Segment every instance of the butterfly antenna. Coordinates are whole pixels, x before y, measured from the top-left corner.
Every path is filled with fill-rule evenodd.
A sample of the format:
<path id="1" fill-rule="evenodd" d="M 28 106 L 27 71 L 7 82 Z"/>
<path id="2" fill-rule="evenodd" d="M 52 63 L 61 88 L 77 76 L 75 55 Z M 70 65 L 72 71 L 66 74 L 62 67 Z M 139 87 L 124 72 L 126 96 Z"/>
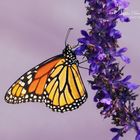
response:
<path id="1" fill-rule="evenodd" d="M 65 46 L 67 46 L 67 43 L 69 35 L 71 31 L 72 29 L 73 31 L 73 28 L 69 28 L 66 35 L 65 40 Z"/>

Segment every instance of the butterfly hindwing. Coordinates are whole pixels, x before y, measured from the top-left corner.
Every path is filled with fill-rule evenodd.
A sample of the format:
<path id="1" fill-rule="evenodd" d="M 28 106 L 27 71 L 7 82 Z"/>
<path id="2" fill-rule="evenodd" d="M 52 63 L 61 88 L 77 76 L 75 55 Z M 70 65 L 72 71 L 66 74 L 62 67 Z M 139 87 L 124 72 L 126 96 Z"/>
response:
<path id="1" fill-rule="evenodd" d="M 87 97 L 86 89 L 85 88 L 82 80 L 77 66 L 76 65 L 76 64 L 71 65 L 73 66 L 61 65 L 59 66 L 54 68 L 52 72 L 50 74 L 49 79 L 46 85 L 45 89 L 48 94 L 48 98 L 46 104 L 48 106 L 54 111 L 62 112 L 69 111 L 76 109 L 86 101 Z"/>

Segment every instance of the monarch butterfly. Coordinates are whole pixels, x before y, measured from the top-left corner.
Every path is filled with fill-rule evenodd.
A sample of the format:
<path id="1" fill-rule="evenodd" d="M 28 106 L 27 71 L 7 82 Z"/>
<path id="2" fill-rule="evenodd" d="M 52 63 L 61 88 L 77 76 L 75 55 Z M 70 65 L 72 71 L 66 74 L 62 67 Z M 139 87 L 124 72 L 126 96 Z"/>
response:
<path id="1" fill-rule="evenodd" d="M 50 108 L 54 111 L 63 113 L 63 112 L 67 111 L 71 111 L 78 108 L 81 105 L 86 101 L 87 97 L 87 93 L 82 80 L 81 77 L 78 67 L 79 63 L 73 50 L 72 51 L 72 47 L 65 42 L 65 49 L 64 49 L 62 54 L 53 57 L 41 63 L 30 70 L 21 76 L 8 90 L 5 96 L 5 100 L 7 103 L 14 104 L 22 103 L 27 102 L 40 102 L 44 103 Z M 68 37 L 68 32 L 67 35 Z"/>

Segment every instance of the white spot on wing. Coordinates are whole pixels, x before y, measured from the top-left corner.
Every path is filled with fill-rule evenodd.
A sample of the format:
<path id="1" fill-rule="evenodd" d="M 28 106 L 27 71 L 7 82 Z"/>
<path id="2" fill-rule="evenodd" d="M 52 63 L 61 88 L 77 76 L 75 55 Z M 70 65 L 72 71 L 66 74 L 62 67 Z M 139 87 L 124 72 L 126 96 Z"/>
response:
<path id="1" fill-rule="evenodd" d="M 32 97 L 35 99 L 38 97 L 35 95 Z"/>
<path id="2" fill-rule="evenodd" d="M 8 92 L 9 96 L 11 93 L 11 87 Z"/>
<path id="3" fill-rule="evenodd" d="M 48 82 L 52 81 L 50 80 L 52 79 L 48 78 Z"/>
<path id="4" fill-rule="evenodd" d="M 33 94 L 31 94 L 30 97 L 33 97 Z"/>
<path id="5" fill-rule="evenodd" d="M 49 99 L 47 102 L 48 103 L 50 103 Z"/>
<path id="6" fill-rule="evenodd" d="M 27 75 L 31 74 L 31 72 L 30 70 L 27 74 Z"/>
<path id="7" fill-rule="evenodd" d="M 9 97 L 7 95 L 6 100 L 9 100 Z"/>
<path id="8" fill-rule="evenodd" d="M 40 66 L 36 66 L 35 69 L 38 69 L 39 67 Z"/>
<path id="9" fill-rule="evenodd" d="M 19 79 L 23 80 L 24 78 L 24 76 L 23 76 Z"/>
<path id="10" fill-rule="evenodd" d="M 30 79 L 32 76 L 32 74 L 31 74 L 26 78 Z"/>
<path id="11" fill-rule="evenodd" d="M 26 100 L 29 96 L 27 95 L 25 96 Z"/>
<path id="12" fill-rule="evenodd" d="M 25 83 L 21 81 L 19 83 L 23 88 L 25 85 Z"/>
<path id="13" fill-rule="evenodd" d="M 24 87 L 21 93 L 24 94 L 26 93 L 26 89 L 25 91 Z"/>
<path id="14" fill-rule="evenodd" d="M 10 99 L 11 98 L 14 96 L 10 95 Z"/>
<path id="15" fill-rule="evenodd" d="M 45 84 L 45 90 L 47 88 L 47 84 Z"/>
<path id="16" fill-rule="evenodd" d="M 42 99 L 42 97 L 40 96 L 37 98 Z"/>
<path id="17" fill-rule="evenodd" d="M 32 78 L 28 81 L 28 85 L 31 84 L 32 80 Z"/>

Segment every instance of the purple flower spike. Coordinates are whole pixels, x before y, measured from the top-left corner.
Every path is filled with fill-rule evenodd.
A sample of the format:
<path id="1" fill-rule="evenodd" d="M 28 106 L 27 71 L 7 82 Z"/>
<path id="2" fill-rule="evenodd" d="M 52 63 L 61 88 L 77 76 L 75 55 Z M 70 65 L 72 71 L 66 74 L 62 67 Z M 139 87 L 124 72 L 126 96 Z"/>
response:
<path id="1" fill-rule="evenodd" d="M 82 57 L 86 57 L 89 64 L 89 74 L 93 79 L 89 81 L 94 95 L 93 100 L 96 104 L 97 108 L 101 110 L 100 114 L 104 116 L 104 118 L 111 118 L 112 122 L 116 127 L 111 129 L 111 133 L 112 132 L 117 134 L 111 140 L 118 140 L 125 135 L 124 134 L 132 129 L 135 129 L 137 133 L 135 139 L 136 140 L 140 140 L 140 131 L 138 125 L 140 121 L 140 108 L 135 106 L 134 101 L 136 100 L 137 94 L 133 92 L 140 86 L 129 81 L 132 76 L 130 75 L 125 76 L 123 72 L 124 67 L 121 67 L 117 61 L 116 57 L 120 57 L 122 61 L 126 63 L 130 63 L 130 58 L 124 55 L 127 50 L 126 47 L 121 48 L 118 43 L 118 39 L 122 37 L 121 32 L 117 28 L 117 22 L 128 22 L 130 21 L 129 17 L 125 16 L 124 13 L 125 9 L 128 7 L 129 3 L 127 0 L 85 0 L 85 2 L 88 6 L 87 7 L 87 16 L 88 16 L 87 20 L 86 25 L 90 27 L 89 31 L 81 30 L 82 37 L 78 39 L 80 45 L 75 51 L 76 55 L 82 55 Z"/>

